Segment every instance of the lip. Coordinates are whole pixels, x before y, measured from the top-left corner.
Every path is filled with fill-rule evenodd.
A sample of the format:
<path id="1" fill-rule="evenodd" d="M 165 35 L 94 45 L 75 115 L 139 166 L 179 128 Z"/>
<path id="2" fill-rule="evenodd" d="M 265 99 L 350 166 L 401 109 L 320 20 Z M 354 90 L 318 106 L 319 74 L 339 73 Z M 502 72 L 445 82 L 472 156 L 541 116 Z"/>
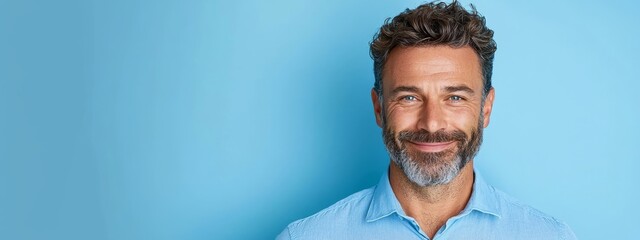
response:
<path id="1" fill-rule="evenodd" d="M 425 152 L 440 152 L 450 148 L 455 145 L 455 141 L 445 142 L 426 143 L 422 142 L 414 142 L 410 141 L 408 142 L 415 146 L 418 150 Z"/>

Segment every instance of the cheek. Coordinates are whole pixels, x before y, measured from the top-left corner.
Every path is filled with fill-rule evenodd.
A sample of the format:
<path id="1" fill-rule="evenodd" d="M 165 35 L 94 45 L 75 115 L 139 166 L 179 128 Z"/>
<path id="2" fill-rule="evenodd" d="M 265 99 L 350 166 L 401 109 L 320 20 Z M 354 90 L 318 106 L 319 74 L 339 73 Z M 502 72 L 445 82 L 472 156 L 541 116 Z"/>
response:
<path id="1" fill-rule="evenodd" d="M 472 109 L 460 109 L 450 113 L 451 118 L 448 118 L 450 123 L 454 128 L 459 129 L 465 132 L 468 136 L 478 125 L 479 118 L 480 114 Z"/>
<path id="2" fill-rule="evenodd" d="M 407 130 L 413 130 L 414 127 L 419 118 L 419 114 L 415 111 L 411 111 L 411 109 L 401 108 L 392 108 L 388 113 L 386 120 L 387 120 L 386 125 L 390 128 L 396 132 Z"/>

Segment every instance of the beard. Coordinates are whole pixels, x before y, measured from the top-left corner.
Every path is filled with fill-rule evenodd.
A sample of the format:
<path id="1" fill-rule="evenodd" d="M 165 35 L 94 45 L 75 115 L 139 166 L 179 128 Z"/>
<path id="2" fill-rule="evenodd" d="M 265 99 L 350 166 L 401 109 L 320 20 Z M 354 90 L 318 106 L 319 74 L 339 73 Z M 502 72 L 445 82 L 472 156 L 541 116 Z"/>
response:
<path id="1" fill-rule="evenodd" d="M 401 131 L 397 134 L 385 124 L 383 127 L 383 139 L 391 159 L 404 173 L 410 181 L 419 186 L 423 187 L 447 184 L 455 178 L 466 165 L 470 161 L 474 158 L 478 151 L 482 141 L 483 127 L 483 116 L 481 115 L 478 121 L 478 126 L 472 129 L 471 136 L 467 136 L 462 130 L 429 132 L 425 130 L 413 131 Z M 422 142 L 426 143 L 445 142 L 451 141 L 456 141 L 456 147 L 438 152 L 425 152 L 412 148 L 407 148 L 407 142 Z"/>

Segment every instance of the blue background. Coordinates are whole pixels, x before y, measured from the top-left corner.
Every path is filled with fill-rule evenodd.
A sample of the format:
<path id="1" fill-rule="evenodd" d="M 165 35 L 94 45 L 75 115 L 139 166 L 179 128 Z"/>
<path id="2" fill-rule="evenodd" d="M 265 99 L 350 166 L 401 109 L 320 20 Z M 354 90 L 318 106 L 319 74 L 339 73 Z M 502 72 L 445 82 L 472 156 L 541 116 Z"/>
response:
<path id="1" fill-rule="evenodd" d="M 311 214 L 356 191 L 375 184 L 389 162 L 375 122 L 368 92 L 373 84 L 372 63 L 368 54 L 368 43 L 384 19 L 422 1 L 108 1 L 58 1 L 0 0 L 0 239 L 271 239 L 291 221 Z M 535 207 L 567 222 L 581 239 L 631 239 L 640 235 L 637 203 L 640 193 L 640 156 L 638 137 L 640 133 L 640 52 L 639 4 L 632 1 L 532 1 L 526 2 L 473 1 L 495 33 L 498 44 L 493 81 L 497 92 L 493 115 L 476 166 L 490 183 Z"/>

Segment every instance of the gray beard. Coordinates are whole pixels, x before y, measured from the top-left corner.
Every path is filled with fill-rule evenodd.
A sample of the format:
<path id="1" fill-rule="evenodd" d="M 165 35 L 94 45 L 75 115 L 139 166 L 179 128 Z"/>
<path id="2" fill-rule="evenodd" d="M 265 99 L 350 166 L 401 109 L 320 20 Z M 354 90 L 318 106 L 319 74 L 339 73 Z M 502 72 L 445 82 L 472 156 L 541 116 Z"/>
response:
<path id="1" fill-rule="evenodd" d="M 477 128 L 473 129 L 471 135 L 464 140 L 457 140 L 457 144 L 456 148 L 434 153 L 417 152 L 409 151 L 403 141 L 397 141 L 395 133 L 384 126 L 383 137 L 388 152 L 393 163 L 401 169 L 409 180 L 415 184 L 422 187 L 441 185 L 451 182 L 460 172 L 466 165 L 470 161 L 474 158 L 478 151 L 482 141 L 483 125 L 483 116 L 480 116 L 479 122 Z M 396 144 L 400 142 L 400 145 Z"/>
<path id="2" fill-rule="evenodd" d="M 392 161 L 401 169 L 402 169 L 408 179 L 415 184 L 422 187 L 433 186 L 447 184 L 456 177 L 468 161 L 463 161 L 460 156 L 455 156 L 453 160 L 445 162 L 437 159 L 438 156 L 431 155 L 428 154 L 422 158 L 429 159 L 420 162 L 413 160 L 404 150 L 391 156 Z M 438 164 L 425 164 L 428 162 L 441 162 Z"/>

